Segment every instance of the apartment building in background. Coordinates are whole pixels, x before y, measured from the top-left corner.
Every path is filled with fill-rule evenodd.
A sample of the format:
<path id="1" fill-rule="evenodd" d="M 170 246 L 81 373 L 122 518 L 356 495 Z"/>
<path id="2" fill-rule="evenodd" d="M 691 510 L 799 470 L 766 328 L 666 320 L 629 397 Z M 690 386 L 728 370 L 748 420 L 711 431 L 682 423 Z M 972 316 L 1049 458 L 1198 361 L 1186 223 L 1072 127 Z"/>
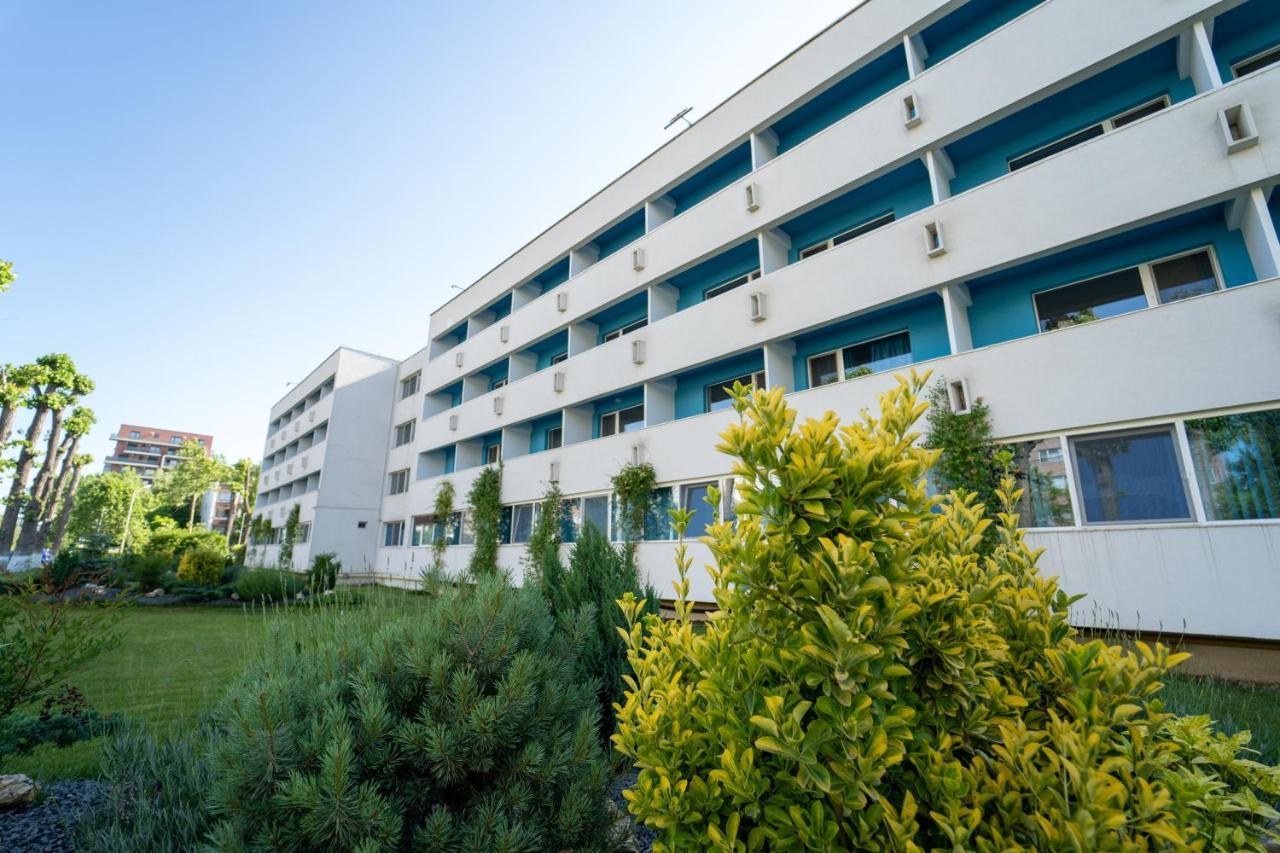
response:
<path id="1" fill-rule="evenodd" d="M 158 471 L 176 466 L 180 462 L 179 453 L 184 443 L 194 440 L 202 447 L 207 455 L 212 453 L 213 437 L 207 434 L 170 430 L 131 424 L 121 424 L 118 430 L 109 437 L 116 443 L 114 450 L 105 460 L 103 472 L 119 473 L 127 469 L 135 470 L 149 486 Z"/>
<path id="2" fill-rule="evenodd" d="M 499 560 L 517 577 L 542 492 L 554 480 L 567 497 L 566 541 L 588 520 L 616 537 L 610 479 L 628 461 L 651 462 L 660 482 L 638 558 L 656 589 L 668 594 L 674 574 L 672 531 L 661 508 L 693 509 L 693 537 L 712 517 L 703 500 L 712 484 L 730 496 L 729 460 L 715 451 L 717 436 L 732 419 L 725 386 L 782 387 L 802 418 L 832 411 L 853 420 L 907 369 L 931 370 L 959 411 L 979 397 L 1028 477 L 1022 517 L 1031 545 L 1047 549 L 1040 568 L 1087 598 L 1074 607 L 1076 624 L 1280 644 L 1280 191 L 1280 4 L 1267 0 L 869 0 L 821 32 L 433 312 L 424 348 L 400 362 L 339 351 L 272 410 L 259 511 L 278 525 L 291 504 L 300 503 L 313 550 L 324 535 L 346 542 L 379 581 L 412 584 L 436 537 L 449 537 L 448 565 L 462 569 L 471 553 L 467 508 L 448 520 L 431 515 L 440 484 L 452 482 L 461 502 L 483 466 L 502 460 L 506 520 Z M 325 461 L 281 476 L 280 467 L 324 420 L 331 424 Z M 341 515 L 320 512 L 331 476 L 360 484 Z M 343 361 L 357 359 L 369 392 L 343 399 Z M 695 569 L 692 594 L 710 601 L 710 579 Z M 342 472 L 328 470 L 343 417 Z M 705 546 L 694 543 L 695 567 L 711 560 Z"/>

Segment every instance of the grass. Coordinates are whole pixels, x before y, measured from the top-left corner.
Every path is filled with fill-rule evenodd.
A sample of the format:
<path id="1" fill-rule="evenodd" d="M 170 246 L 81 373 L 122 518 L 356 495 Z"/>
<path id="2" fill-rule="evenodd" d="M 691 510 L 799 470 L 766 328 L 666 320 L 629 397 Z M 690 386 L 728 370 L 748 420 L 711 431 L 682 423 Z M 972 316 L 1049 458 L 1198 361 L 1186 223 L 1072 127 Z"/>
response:
<path id="1" fill-rule="evenodd" d="M 1204 677 L 1174 675 L 1167 679 L 1162 695 L 1168 709 L 1183 715 L 1208 715 L 1215 721 L 1217 729 L 1226 733 L 1248 730 L 1252 736 L 1250 748 L 1258 751 L 1259 755 L 1251 757 L 1271 765 L 1280 765 L 1280 690 L 1258 685 L 1227 682 Z"/>
<path id="2" fill-rule="evenodd" d="M 281 621 L 318 620 L 342 617 L 338 608 L 298 606 L 266 608 L 196 607 L 133 607 L 127 609 L 119 627 L 123 642 L 69 678 L 95 708 L 104 714 L 117 713 L 159 729 L 175 726 L 192 726 L 242 670 L 259 648 L 270 625 Z M 24 773 L 45 781 L 92 777 L 98 774 L 102 741 L 97 739 L 62 748 L 47 745 L 26 756 L 9 757 L 1 769 L 6 773 Z M 374 619 L 403 613 L 421 599 L 406 592 L 381 589 L 363 592 L 365 602 L 358 608 Z"/>

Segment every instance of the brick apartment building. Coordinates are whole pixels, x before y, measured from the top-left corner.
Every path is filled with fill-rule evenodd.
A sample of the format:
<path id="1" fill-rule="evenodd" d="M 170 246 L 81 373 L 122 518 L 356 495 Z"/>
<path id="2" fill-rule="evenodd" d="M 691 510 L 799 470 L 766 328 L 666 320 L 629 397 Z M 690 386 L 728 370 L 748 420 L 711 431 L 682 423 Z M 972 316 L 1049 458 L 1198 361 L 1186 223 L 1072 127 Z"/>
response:
<path id="1" fill-rule="evenodd" d="M 158 471 L 178 464 L 178 452 L 186 441 L 196 441 L 208 455 L 212 452 L 213 439 L 211 435 L 188 432 L 181 432 L 131 424 L 122 424 L 110 438 L 117 444 L 105 461 L 104 472 L 119 473 L 130 467 L 136 470 L 146 484 L 150 485 Z"/>

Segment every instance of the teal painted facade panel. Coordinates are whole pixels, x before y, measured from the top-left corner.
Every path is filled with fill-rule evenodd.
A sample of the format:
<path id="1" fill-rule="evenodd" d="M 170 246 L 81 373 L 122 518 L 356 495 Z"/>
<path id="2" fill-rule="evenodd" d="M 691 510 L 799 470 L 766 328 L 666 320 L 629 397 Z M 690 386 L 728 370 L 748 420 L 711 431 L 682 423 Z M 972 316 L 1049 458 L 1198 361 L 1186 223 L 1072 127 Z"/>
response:
<path id="1" fill-rule="evenodd" d="M 763 354 L 759 349 L 733 358 L 724 360 L 678 376 L 675 394 L 675 418 L 679 419 L 706 413 L 705 392 L 707 386 L 728 382 L 738 377 L 764 369 Z"/>
<path id="2" fill-rule="evenodd" d="M 444 449 L 444 473 L 447 474 L 455 472 L 456 454 L 456 445 L 451 445 Z"/>
<path id="3" fill-rule="evenodd" d="M 913 363 L 950 354 L 950 347 L 944 311 L 940 297 L 932 294 L 913 302 L 874 312 L 821 329 L 796 339 L 796 354 L 794 358 L 794 387 L 787 390 L 805 390 L 809 388 L 807 363 L 810 357 L 834 350 L 905 330 L 909 333 Z"/>
<path id="4" fill-rule="evenodd" d="M 759 250 L 757 241 L 753 237 L 667 280 L 668 284 L 678 289 L 677 310 L 684 310 L 705 300 L 705 291 L 739 277 L 759 268 Z"/>
<path id="5" fill-rule="evenodd" d="M 593 411 L 592 438 L 600 438 L 600 416 L 616 411 L 643 404 L 644 400 L 643 386 L 635 386 L 594 402 Z"/>
<path id="6" fill-rule="evenodd" d="M 921 37 L 927 49 L 926 67 L 932 67 L 1044 1 L 1040 0 L 969 0 L 964 5 L 923 30 Z"/>
<path id="7" fill-rule="evenodd" d="M 590 318 L 590 322 L 594 323 L 598 326 L 597 344 L 603 343 L 605 335 L 642 319 L 647 319 L 648 313 L 648 305 L 647 292 L 641 292 L 598 313 Z"/>
<path id="8" fill-rule="evenodd" d="M 774 123 L 772 129 L 779 139 L 778 154 L 784 153 L 851 114 L 908 79 L 905 52 L 901 44 L 896 44 L 879 56 Z"/>
<path id="9" fill-rule="evenodd" d="M 1226 229 L 1223 205 L 1214 206 L 1148 226 L 1018 267 L 969 282 L 972 304 L 968 310 L 973 345 L 979 347 L 1036 334 L 1038 327 L 1033 300 L 1035 293 L 1207 245 L 1213 246 L 1226 286 L 1230 287 L 1254 281 L 1255 274 L 1240 232 Z"/>
<path id="10" fill-rule="evenodd" d="M 554 413 L 535 420 L 530 423 L 531 430 L 529 452 L 535 453 L 547 450 L 547 433 L 551 430 L 562 426 L 562 413 L 558 411 Z"/>
<path id="11" fill-rule="evenodd" d="M 1275 0 L 1250 0 L 1245 3 L 1215 18 L 1213 30 L 1213 50 L 1223 81 L 1228 82 L 1235 78 L 1230 67 L 1240 61 L 1251 57 L 1280 43 L 1280 3 Z"/>
<path id="12" fill-rule="evenodd" d="M 607 257 L 640 237 L 644 235 L 645 225 L 644 210 L 640 209 L 634 212 L 615 225 L 598 235 L 591 241 L 598 246 L 600 259 Z"/>
<path id="13" fill-rule="evenodd" d="M 1193 82 L 1179 78 L 1176 63 L 1176 40 L 1170 40 L 1135 57 L 950 144 L 946 149 L 955 168 L 955 177 L 951 182 L 951 193 L 958 194 L 1009 173 L 1008 159 L 1031 151 L 1164 94 L 1175 103 L 1195 95 Z"/>
<path id="14" fill-rule="evenodd" d="M 665 193 L 675 202 L 675 215 L 679 215 L 691 207 L 704 200 L 749 173 L 752 169 L 750 149 L 748 142 L 744 142 Z"/>

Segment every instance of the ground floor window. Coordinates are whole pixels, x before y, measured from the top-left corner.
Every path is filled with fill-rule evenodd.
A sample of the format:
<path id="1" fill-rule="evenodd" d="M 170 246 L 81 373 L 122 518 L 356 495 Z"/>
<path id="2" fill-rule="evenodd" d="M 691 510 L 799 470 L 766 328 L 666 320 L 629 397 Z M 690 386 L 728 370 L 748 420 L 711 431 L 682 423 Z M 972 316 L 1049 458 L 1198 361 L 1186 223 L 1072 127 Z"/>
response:
<path id="1" fill-rule="evenodd" d="M 1014 456 L 1013 466 L 1018 475 L 1022 495 L 1018 507 L 1021 525 L 1028 527 L 1045 527 L 1068 526 L 1074 524 L 1066 467 L 1062 452 L 1060 439 L 1053 437 L 1008 445 Z"/>
<path id="2" fill-rule="evenodd" d="M 1207 520 L 1214 521 L 1280 518 L 1280 409 L 1218 416 L 1186 421 L 1186 429 L 1199 489 Z"/>
<path id="3" fill-rule="evenodd" d="M 1173 427 L 1161 426 L 1101 434 L 1072 437 L 1071 445 L 1085 523 L 1094 524 L 1185 521 L 1193 519 Z"/>
<path id="4" fill-rule="evenodd" d="M 404 524 L 403 520 L 392 522 L 384 523 L 384 541 L 383 543 L 385 547 L 398 547 L 403 544 Z"/>

